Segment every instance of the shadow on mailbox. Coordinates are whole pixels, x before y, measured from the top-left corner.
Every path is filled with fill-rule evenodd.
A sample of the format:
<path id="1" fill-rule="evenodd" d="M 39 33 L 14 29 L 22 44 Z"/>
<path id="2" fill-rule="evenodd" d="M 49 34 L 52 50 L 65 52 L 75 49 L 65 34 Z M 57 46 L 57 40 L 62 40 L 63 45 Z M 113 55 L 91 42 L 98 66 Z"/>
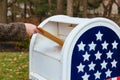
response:
<path id="1" fill-rule="evenodd" d="M 63 15 L 57 15 L 49 18 L 43 21 L 39 26 L 40 28 L 40 26 L 47 31 L 65 41 L 63 47 L 40 34 L 37 34 L 33 35 L 30 44 L 30 49 L 29 54 L 30 52 L 29 61 L 30 66 L 29 73 L 29 78 L 33 80 L 104 80 L 115 79 L 119 78 L 120 74 L 120 30 L 118 26 L 112 21 L 108 19 L 104 18 L 92 18 L 90 19 L 86 18 L 82 18 L 70 17 Z"/>

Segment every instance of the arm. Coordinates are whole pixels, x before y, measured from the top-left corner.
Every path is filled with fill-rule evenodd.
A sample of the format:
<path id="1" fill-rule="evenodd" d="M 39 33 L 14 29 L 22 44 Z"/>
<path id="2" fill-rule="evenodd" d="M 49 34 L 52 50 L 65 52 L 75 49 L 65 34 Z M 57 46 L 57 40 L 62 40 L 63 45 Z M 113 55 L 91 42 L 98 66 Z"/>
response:
<path id="1" fill-rule="evenodd" d="M 9 41 L 13 40 L 11 41 L 20 40 L 24 40 L 27 35 L 30 36 L 34 33 L 38 32 L 37 31 L 36 26 L 32 24 L 28 23 L 23 23 L 17 22 L 17 23 L 3 24 L 0 23 L 0 40 L 5 41 Z"/>
<path id="2" fill-rule="evenodd" d="M 24 39 L 26 35 L 26 31 L 24 23 L 15 23 L 5 24 L 1 24 L 0 22 L 0 40 L 5 41 L 18 40 L 23 40 Z"/>

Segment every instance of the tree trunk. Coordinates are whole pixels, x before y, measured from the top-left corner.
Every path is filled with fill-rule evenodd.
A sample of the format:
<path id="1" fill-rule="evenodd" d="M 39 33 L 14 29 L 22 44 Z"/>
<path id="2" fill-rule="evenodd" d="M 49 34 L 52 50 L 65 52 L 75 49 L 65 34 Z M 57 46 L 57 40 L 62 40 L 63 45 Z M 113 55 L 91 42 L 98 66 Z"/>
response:
<path id="1" fill-rule="evenodd" d="M 52 10 L 52 4 L 51 0 L 48 0 L 48 7 L 49 11 L 48 9 L 48 15 L 51 16 Z"/>
<path id="2" fill-rule="evenodd" d="M 0 0 L 0 23 L 7 23 L 7 0 Z"/>
<path id="3" fill-rule="evenodd" d="M 108 8 L 102 1 L 103 9 L 104 7 L 103 17 L 106 17 L 107 15 L 107 13 L 108 9 L 106 8 Z"/>
<path id="4" fill-rule="evenodd" d="M 57 14 L 64 14 L 63 3 L 64 5 L 63 1 L 64 0 L 57 0 Z"/>
<path id="5" fill-rule="evenodd" d="M 25 1 L 24 4 L 24 17 L 26 20 L 27 15 L 26 17 L 27 13 L 27 1 Z"/>
<path id="6" fill-rule="evenodd" d="M 80 8 L 80 0 L 74 0 L 73 12 L 73 16 L 79 16 Z"/>
<path id="7" fill-rule="evenodd" d="M 69 16 L 73 16 L 73 0 L 67 0 L 67 15 Z"/>
<path id="8" fill-rule="evenodd" d="M 111 2 L 110 0 L 106 6 L 104 3 L 105 2 L 102 2 L 104 10 L 104 12 L 103 16 L 106 17 L 110 17 L 111 16 L 112 6 L 115 1 L 116 0 L 111 0 Z"/>
<path id="9" fill-rule="evenodd" d="M 85 17 L 86 19 L 87 15 L 87 0 L 83 0 L 83 17 Z"/>
<path id="10" fill-rule="evenodd" d="M 118 2 L 115 0 L 114 1 L 115 3 L 118 7 L 118 14 L 120 14 L 120 0 L 118 0 Z"/>
<path id="11" fill-rule="evenodd" d="M 13 23 L 15 20 L 16 15 L 15 10 L 15 5 L 13 4 L 11 8 L 12 16 L 11 17 Z"/>

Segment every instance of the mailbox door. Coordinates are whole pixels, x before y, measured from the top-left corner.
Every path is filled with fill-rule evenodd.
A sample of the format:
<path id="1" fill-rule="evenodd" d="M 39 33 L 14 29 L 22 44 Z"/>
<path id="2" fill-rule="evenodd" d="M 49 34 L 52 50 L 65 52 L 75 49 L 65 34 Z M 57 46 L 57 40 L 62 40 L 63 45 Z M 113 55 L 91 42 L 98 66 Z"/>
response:
<path id="1" fill-rule="evenodd" d="M 63 76 L 63 80 L 104 80 L 112 78 L 116 78 L 120 76 L 120 34 L 120 30 L 118 26 L 110 20 L 98 18 L 92 20 L 88 23 L 86 23 L 86 25 L 79 26 L 79 24 L 73 31 L 68 38 L 73 38 L 68 40 L 71 40 L 67 42 L 66 41 L 66 46 L 65 46 L 63 51 L 65 55 L 64 54 L 63 61 L 64 61 L 63 63 L 65 66 L 63 68 Z M 68 59 L 64 59 L 65 57 Z M 73 37 L 70 37 L 71 36 Z"/>

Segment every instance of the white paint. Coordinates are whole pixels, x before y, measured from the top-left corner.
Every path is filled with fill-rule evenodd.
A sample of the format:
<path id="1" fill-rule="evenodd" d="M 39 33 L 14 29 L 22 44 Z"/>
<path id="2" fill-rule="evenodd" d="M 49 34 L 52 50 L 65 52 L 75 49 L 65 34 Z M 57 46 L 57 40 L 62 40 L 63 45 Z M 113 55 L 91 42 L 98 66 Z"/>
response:
<path id="1" fill-rule="evenodd" d="M 94 27 L 95 26 L 106 26 L 116 32 L 117 35 L 119 35 L 119 31 L 120 31 L 119 27 L 113 22 L 110 20 L 103 18 L 95 18 L 91 19 L 81 18 L 70 17 L 63 15 L 55 15 L 57 16 L 53 16 L 43 21 L 43 22 L 38 26 L 43 28 L 52 34 L 64 40 L 64 44 L 62 47 L 60 46 L 56 43 L 48 39 L 40 34 L 34 34 L 31 39 L 30 45 L 30 49 L 29 54 L 30 52 L 29 61 L 30 66 L 29 73 L 29 78 L 31 78 L 31 79 L 35 78 L 39 80 L 70 80 L 71 62 L 71 58 L 73 49 L 76 42 L 81 35 L 87 30 Z M 100 78 L 98 77 L 96 76 L 96 78 Z M 87 74 L 84 75 L 87 76 Z"/>

